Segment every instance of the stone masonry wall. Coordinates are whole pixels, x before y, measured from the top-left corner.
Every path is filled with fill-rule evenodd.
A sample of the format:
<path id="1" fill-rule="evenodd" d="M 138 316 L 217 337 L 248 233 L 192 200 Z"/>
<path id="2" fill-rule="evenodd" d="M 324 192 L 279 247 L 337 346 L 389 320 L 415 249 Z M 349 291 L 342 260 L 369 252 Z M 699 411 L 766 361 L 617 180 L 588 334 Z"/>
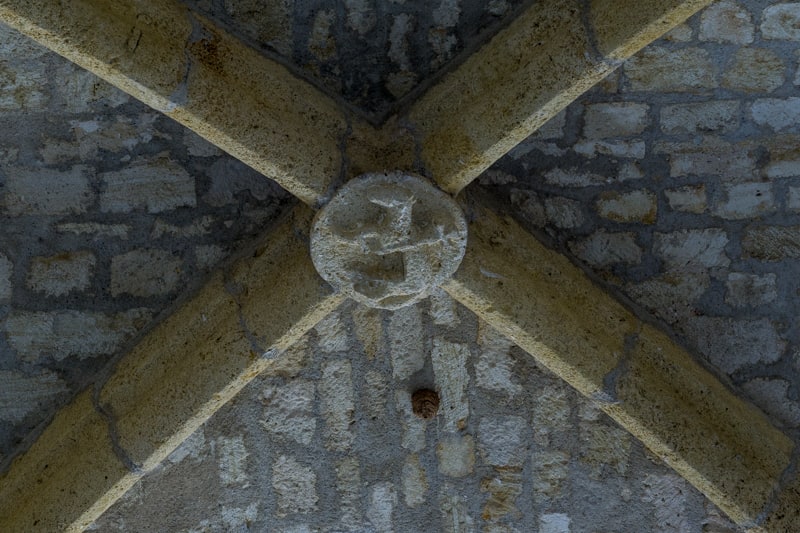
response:
<path id="1" fill-rule="evenodd" d="M 687 345 L 783 427 L 793 431 L 800 427 L 800 176 L 800 30 L 800 3 L 720 0 L 629 60 L 623 68 L 569 107 L 481 178 L 480 183 L 514 205 L 515 215 L 618 292 L 670 326 Z"/>
<path id="2" fill-rule="evenodd" d="M 15 449 L 77 391 L 87 385 L 101 369 L 183 292 L 195 285 L 245 238 L 261 232 L 289 199 L 277 186 L 181 127 L 89 74 L 5 27 L 0 27 L 0 472 Z"/>

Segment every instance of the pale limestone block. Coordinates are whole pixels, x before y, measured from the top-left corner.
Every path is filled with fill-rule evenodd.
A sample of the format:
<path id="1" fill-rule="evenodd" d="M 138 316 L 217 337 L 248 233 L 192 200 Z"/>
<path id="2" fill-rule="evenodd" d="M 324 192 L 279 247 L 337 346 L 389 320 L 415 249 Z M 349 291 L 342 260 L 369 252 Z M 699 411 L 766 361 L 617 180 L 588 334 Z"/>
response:
<path id="1" fill-rule="evenodd" d="M 546 172 L 544 176 L 546 183 L 553 185 L 569 187 L 584 187 L 603 184 L 612 181 L 601 175 L 582 171 L 576 168 L 555 168 Z"/>
<path id="2" fill-rule="evenodd" d="M 66 383 L 54 373 L 49 371 L 42 371 L 35 375 L 28 375 L 15 371 L 0 371 L 0 421 L 14 423 L 19 423 L 32 413 L 48 411 L 62 395 L 67 392 Z"/>
<path id="3" fill-rule="evenodd" d="M 50 257 L 36 257 L 32 259 L 27 279 L 28 287 L 33 291 L 43 293 L 48 296 L 61 296 L 74 291 L 83 291 L 90 286 L 96 260 L 95 255 L 88 251 L 78 251 L 76 252 L 66 252 Z"/>
<path id="4" fill-rule="evenodd" d="M 463 492 L 448 484 L 445 484 L 441 491 L 439 501 L 442 518 L 442 529 L 443 533 L 476 533 L 475 523 L 469 512 L 467 499 Z"/>
<path id="5" fill-rule="evenodd" d="M 4 327 L 8 341 L 21 360 L 35 363 L 47 358 L 60 361 L 70 357 L 75 357 L 81 360 L 115 353 L 120 346 L 148 323 L 151 317 L 150 312 L 146 309 L 133 309 L 122 313 L 108 314 L 73 311 L 39 312 L 15 312 L 7 317 Z"/>
<path id="6" fill-rule="evenodd" d="M 603 155 L 618 158 L 624 158 L 641 159 L 645 157 L 646 153 L 646 146 L 644 141 L 640 140 L 585 140 L 577 143 L 573 146 L 573 150 L 577 153 L 590 158 L 593 158 L 598 155 Z"/>
<path id="7" fill-rule="evenodd" d="M 345 0 L 347 26 L 362 36 L 366 35 L 374 27 L 377 20 L 377 16 L 373 5 L 367 0 Z"/>
<path id="8" fill-rule="evenodd" d="M 705 185 L 699 185 L 697 186 L 687 186 L 665 190 L 664 193 L 671 208 L 676 211 L 698 214 L 705 212 L 707 208 L 706 190 Z"/>
<path id="9" fill-rule="evenodd" d="M 648 124 L 647 114 L 650 106 L 642 103 L 622 102 L 620 103 L 598 103 L 588 105 L 584 114 L 584 136 L 589 139 L 600 139 L 612 137 L 623 137 L 637 135 L 643 132 Z"/>
<path id="10" fill-rule="evenodd" d="M 567 198 L 559 197 L 554 198 L 547 198 L 545 201 L 545 213 L 549 222 L 556 227 L 569 229 L 579 227 L 584 223 L 583 206 L 581 202 Z"/>
<path id="11" fill-rule="evenodd" d="M 598 267 L 606 267 L 617 263 L 630 264 L 637 264 L 641 262 L 643 250 L 636 242 L 636 235 L 630 232 L 618 233 L 611 233 L 602 229 L 582 240 L 569 243 L 570 250 L 577 256 L 591 265 Z"/>
<path id="12" fill-rule="evenodd" d="M 37 59 L 53 52 L 39 44 L 25 35 L 5 24 L 0 24 L 0 54 L 4 57 L 11 57 L 24 58 L 30 60 Z"/>
<path id="13" fill-rule="evenodd" d="M 515 503 L 522 492 L 522 473 L 520 469 L 496 469 L 493 476 L 482 479 L 480 485 L 480 491 L 489 494 L 482 510 L 481 517 L 488 522 L 498 521 L 505 518 L 518 519 L 522 516 Z"/>
<path id="14" fill-rule="evenodd" d="M 597 211 L 601 217 L 618 222 L 639 222 L 645 224 L 652 224 L 656 221 L 657 209 L 657 203 L 655 194 L 647 190 L 636 190 L 631 192 L 623 193 L 616 191 L 607 191 L 601 194 L 597 202 Z"/>
<path id="15" fill-rule="evenodd" d="M 226 531 L 239 531 L 249 529 L 249 525 L 258 518 L 258 502 L 253 502 L 245 508 L 237 508 L 239 507 L 230 508 L 223 506 L 221 510 L 221 521 Z"/>
<path id="16" fill-rule="evenodd" d="M 587 466 L 589 470 L 588 476 L 592 479 L 599 480 L 603 479 L 605 470 L 611 468 L 621 476 L 626 473 L 629 465 L 632 445 L 632 438 L 629 433 L 617 426 L 608 425 L 602 421 L 602 412 L 591 404 L 585 404 L 579 409 L 581 450 L 579 455 L 581 462 Z"/>
<path id="17" fill-rule="evenodd" d="M 699 350 L 716 368 L 729 375 L 746 366 L 759 363 L 773 363 L 780 358 L 787 344 L 780 336 L 774 324 L 766 318 L 751 320 L 716 317 L 698 316 L 686 322 L 682 327 L 690 343 L 694 344 Z"/>
<path id="18" fill-rule="evenodd" d="M 540 516 L 539 521 L 539 533 L 570 533 L 570 527 L 571 521 L 568 515 L 561 513 L 545 513 Z"/>
<path id="19" fill-rule="evenodd" d="M 660 531 L 667 533 L 684 533 L 693 529 L 692 525 L 689 520 L 687 509 L 687 494 L 691 494 L 691 488 L 685 480 L 674 474 L 647 474 L 643 482 L 643 492 L 640 498 L 642 502 L 653 505 L 655 522 L 659 524 Z"/>
<path id="20" fill-rule="evenodd" d="M 388 533 L 394 531 L 394 527 L 393 518 L 394 508 L 397 503 L 397 495 L 393 484 L 389 482 L 381 482 L 372 486 L 369 499 L 368 507 L 366 513 L 368 519 L 375 529 L 379 531 Z"/>
<path id="21" fill-rule="evenodd" d="M 183 239 L 201 237 L 209 234 L 216 220 L 213 216 L 207 215 L 191 222 L 191 223 L 180 226 L 171 224 L 161 219 L 157 219 L 150 234 L 150 239 L 158 239 L 166 236 L 169 238 Z"/>
<path id="22" fill-rule="evenodd" d="M 448 431 L 457 431 L 465 428 L 469 417 L 469 405 L 466 391 L 469 383 L 469 377 L 466 364 L 470 354 L 468 345 L 459 343 L 453 343 L 440 338 L 434 338 L 431 356 L 436 385 L 441 397 L 441 404 L 440 411 L 444 419 L 444 428 Z"/>
<path id="23" fill-rule="evenodd" d="M 670 273 L 639 283 L 628 285 L 626 290 L 636 302 L 644 306 L 667 323 L 672 324 L 681 319 L 688 319 L 693 315 L 696 308 L 695 303 L 705 292 L 710 287 L 710 277 L 707 271 L 702 270 L 690 272 Z"/>
<path id="24" fill-rule="evenodd" d="M 248 453 L 242 436 L 236 436 L 232 437 L 220 437 L 217 439 L 218 459 L 218 471 L 221 482 L 226 486 L 239 485 L 247 483 L 247 461 Z"/>
<path id="25" fill-rule="evenodd" d="M 522 391 L 522 386 L 515 380 L 513 369 L 516 362 L 511 356 L 510 352 L 513 342 L 498 332 L 483 320 L 479 320 L 478 333 L 478 342 L 480 349 L 475 366 L 476 383 L 481 387 L 513 397 Z"/>
<path id="26" fill-rule="evenodd" d="M 197 267 L 203 270 L 210 270 L 217 266 L 222 259 L 227 255 L 226 251 L 221 247 L 217 245 L 212 244 L 210 245 L 199 245 L 194 248 L 195 259 Z"/>
<path id="27" fill-rule="evenodd" d="M 403 380 L 408 378 L 418 371 L 422 369 L 425 363 L 425 355 L 421 311 L 418 305 L 412 305 L 396 310 L 390 316 L 387 332 L 394 379 Z"/>
<path id="28" fill-rule="evenodd" d="M 779 261 L 785 259 L 800 258 L 800 226 L 752 226 L 745 229 L 742 245 L 743 254 L 745 257 L 768 261 Z"/>
<path id="29" fill-rule="evenodd" d="M 475 459 L 475 448 L 474 439 L 469 435 L 454 435 L 442 437 L 437 445 L 436 451 L 438 462 L 438 468 L 440 473 L 446 476 L 457 478 L 468 476 L 474 471 Z"/>
<path id="30" fill-rule="evenodd" d="M 354 420 L 354 396 L 352 378 L 352 366 L 350 362 L 345 360 L 333 360 L 323 363 L 322 377 L 319 383 L 319 393 L 322 412 L 326 422 L 324 434 L 327 442 L 326 448 L 336 451 L 348 451 L 353 444 L 354 436 L 350 430 L 351 424 Z"/>
<path id="31" fill-rule="evenodd" d="M 271 484 L 275 492 L 277 503 L 276 516 L 283 518 L 292 514 L 304 514 L 315 511 L 317 507 L 318 499 L 316 488 L 317 480 L 316 475 L 311 467 L 302 465 L 293 458 L 282 454 L 272 463 L 272 478 Z"/>
<path id="32" fill-rule="evenodd" d="M 49 215 L 54 216 L 85 213 L 93 202 L 94 194 L 89 185 L 90 170 L 83 166 L 74 166 L 68 171 L 63 172 L 47 169 L 35 169 L 11 168 L 6 170 L 5 193 L 2 199 L 2 206 L 7 214 L 14 216 L 25 215 Z"/>
<path id="33" fill-rule="evenodd" d="M 379 348 L 383 345 L 383 324 L 381 312 L 363 305 L 358 305 L 352 313 L 355 335 L 361 345 L 368 360 L 372 360 L 377 356 Z"/>
<path id="34" fill-rule="evenodd" d="M 725 185 L 722 188 L 725 197 L 725 201 L 716 206 L 714 212 L 716 216 L 727 219 L 739 219 L 756 217 L 776 210 L 771 184 L 767 182 L 758 182 L 756 183 L 744 183 Z"/>
<path id="35" fill-rule="evenodd" d="M 791 40 L 800 40 L 800 3 L 780 3 L 766 7 L 763 13 L 761 27 L 762 36 L 766 39 Z"/>
<path id="36" fill-rule="evenodd" d="M 786 427 L 793 428 L 800 425 L 800 406 L 796 400 L 789 399 L 788 395 L 790 383 L 783 379 L 757 378 L 741 386 L 745 392 L 763 409 Z"/>
<path id="37" fill-rule="evenodd" d="M 756 124 L 767 127 L 777 132 L 793 128 L 800 123 L 800 97 L 790 97 L 782 99 L 768 98 L 756 100 L 751 107 L 751 114 Z"/>
<path id="38" fill-rule="evenodd" d="M 756 48 L 743 48 L 737 51 L 732 64 L 723 75 L 722 83 L 723 87 L 733 90 L 748 93 L 769 93 L 782 86 L 785 80 L 785 66 L 781 58 L 771 50 Z"/>
<path id="39" fill-rule="evenodd" d="M 789 187 L 788 194 L 787 204 L 787 208 L 793 211 L 800 211 L 800 187 Z"/>
<path id="40" fill-rule="evenodd" d="M 381 420 L 385 419 L 387 411 L 386 407 L 388 391 L 388 384 L 382 373 L 374 370 L 367 370 L 365 377 L 365 388 L 363 389 L 364 397 L 363 407 L 371 420 Z"/>
<path id="41" fill-rule="evenodd" d="M 532 423 L 535 444 L 545 447 L 550 446 L 550 440 L 553 434 L 560 434 L 571 430 L 572 426 L 570 420 L 572 409 L 569 396 L 569 391 L 562 384 L 557 385 L 545 385 L 538 391 L 534 405 Z"/>
<path id="42" fill-rule="evenodd" d="M 411 455 L 406 458 L 402 469 L 401 480 L 402 490 L 405 502 L 407 506 L 412 508 L 417 507 L 426 502 L 427 498 L 428 484 L 426 475 L 417 455 Z"/>
<path id="43" fill-rule="evenodd" d="M 714 101 L 685 104 L 668 105 L 662 108 L 660 118 L 661 130 L 667 134 L 730 133 L 738 129 L 740 122 L 740 103 L 735 100 L 724 101 L 714 100 Z"/>
<path id="44" fill-rule="evenodd" d="M 335 15 L 333 10 L 319 10 L 315 15 L 311 31 L 308 42 L 308 51 L 321 61 L 326 61 L 332 59 L 337 54 L 336 45 L 333 37 L 331 28 L 335 22 Z"/>
<path id="45" fill-rule="evenodd" d="M 266 405 L 261 423 L 271 434 L 284 439 L 290 439 L 300 444 L 309 445 L 313 439 L 316 429 L 316 419 L 314 415 L 315 389 L 313 382 L 302 380 L 294 380 L 285 384 L 266 386 L 262 392 L 262 401 Z"/>
<path id="46" fill-rule="evenodd" d="M 628 78 L 631 89 L 635 91 L 690 92 L 714 88 L 717 84 L 715 77 L 716 68 L 710 55 L 706 50 L 698 48 L 684 48 L 676 50 L 672 50 L 660 47 L 650 47 L 645 49 L 627 61 L 623 67 Z M 681 68 L 674 67 L 681 64 Z"/>
<path id="47" fill-rule="evenodd" d="M 11 280 L 13 272 L 13 264 L 6 255 L 0 253 L 0 303 L 11 298 L 13 288 Z"/>
<path id="48" fill-rule="evenodd" d="M 703 11 L 700 22 L 699 37 L 700 41 L 710 41 L 739 44 L 748 44 L 753 42 L 754 26 L 749 12 L 739 4 L 730 0 L 722 0 Z"/>
<path id="49" fill-rule="evenodd" d="M 478 434 L 479 448 L 484 464 L 499 467 L 516 467 L 521 468 L 526 458 L 527 433 L 529 429 L 524 419 L 518 416 L 498 416 L 494 417 L 484 416 L 479 423 Z"/>
<path id="50" fill-rule="evenodd" d="M 4 62 L 0 69 L 0 111 L 14 111 L 41 112 L 46 110 L 50 102 L 50 94 L 47 87 L 47 72 L 42 68 L 30 68 L 27 63 Z"/>
<path id="51" fill-rule="evenodd" d="M 731 263 L 724 250 L 729 240 L 724 230 L 715 229 L 691 230 L 682 230 L 670 233 L 655 233 L 654 251 L 664 262 L 666 269 L 672 271 L 693 271 L 719 267 L 726 267 Z"/>
<path id="52" fill-rule="evenodd" d="M 336 473 L 336 487 L 340 498 L 341 518 L 341 522 L 344 527 L 352 530 L 356 530 L 360 528 L 362 524 L 362 486 L 360 472 L 360 466 L 357 458 L 353 457 L 347 457 L 337 462 L 335 467 Z"/>
<path id="53" fill-rule="evenodd" d="M 756 167 L 756 156 L 750 146 L 730 143 L 714 138 L 706 138 L 700 143 L 679 143 L 665 142 L 656 144 L 655 151 L 666 155 L 670 164 L 670 177 L 699 176 L 723 176 L 729 181 L 753 180 L 759 177 Z"/>
<path id="54" fill-rule="evenodd" d="M 158 213 L 173 210 L 180 207 L 193 207 L 197 206 L 194 179 L 183 167 L 166 158 L 136 162 L 121 170 L 102 174 L 102 178 L 105 188 L 100 197 L 100 208 L 102 212 L 125 213 L 145 208 L 149 213 Z"/>
<path id="55" fill-rule="evenodd" d="M 138 249 L 112 258 L 111 265 L 111 294 L 115 297 L 126 294 L 138 297 L 148 297 L 164 295 L 173 292 L 178 286 L 183 263 L 180 258 L 165 250 L 153 249 Z"/>
<path id="56" fill-rule="evenodd" d="M 460 322 L 457 305 L 454 299 L 448 295 L 445 291 L 440 288 L 436 288 L 431 294 L 429 298 L 430 306 L 429 314 L 433 320 L 434 324 L 442 326 L 456 327 Z"/>
<path id="57" fill-rule="evenodd" d="M 349 336 L 345 325 L 339 312 L 335 311 L 324 318 L 314 327 L 318 337 L 318 346 L 324 352 L 329 354 L 338 353 L 343 353 L 349 351 Z"/>
<path id="58" fill-rule="evenodd" d="M 400 417 L 403 433 L 400 446 L 412 452 L 418 452 L 425 448 L 426 440 L 426 421 L 413 414 L 411 403 L 411 394 L 406 390 L 402 389 L 395 392 L 395 401 Z"/>
<path id="59" fill-rule="evenodd" d="M 569 471 L 570 455 L 564 451 L 554 450 L 537 450 L 532 457 L 533 474 L 532 479 L 533 489 L 536 494 L 551 498 L 555 498 L 561 493 L 564 483 L 569 477 Z"/>
<path id="60" fill-rule="evenodd" d="M 56 226 L 56 231 L 60 233 L 70 233 L 81 236 L 84 235 L 93 235 L 93 239 L 117 238 L 123 240 L 127 240 L 129 234 L 132 229 L 130 225 L 124 224 L 77 223 L 64 223 Z"/>
<path id="61" fill-rule="evenodd" d="M 731 272 L 728 276 L 726 284 L 726 289 L 725 302 L 735 307 L 746 307 L 763 305 L 773 302 L 777 299 L 777 287 L 776 283 L 777 279 L 776 275 L 771 273 L 763 275 L 748 274 L 736 272 Z"/>

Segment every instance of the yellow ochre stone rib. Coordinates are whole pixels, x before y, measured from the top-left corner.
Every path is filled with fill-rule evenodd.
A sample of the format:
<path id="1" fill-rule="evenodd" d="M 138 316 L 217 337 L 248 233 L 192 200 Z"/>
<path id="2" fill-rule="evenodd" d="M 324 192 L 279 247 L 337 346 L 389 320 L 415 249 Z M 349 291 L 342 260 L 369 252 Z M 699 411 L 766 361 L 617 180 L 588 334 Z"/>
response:
<path id="1" fill-rule="evenodd" d="M 566 258 L 544 246 L 509 218 L 502 218 L 481 207 L 476 207 L 474 222 L 470 224 L 467 254 L 455 278 L 444 286 L 445 290 L 590 399 L 740 524 L 755 525 L 769 506 L 785 471 L 790 465 L 794 445 L 790 439 L 775 428 L 759 410 L 739 399 L 665 334 L 643 322 L 592 282 Z M 787 529 L 769 529 L 773 531 L 800 531 L 796 509 Z"/>

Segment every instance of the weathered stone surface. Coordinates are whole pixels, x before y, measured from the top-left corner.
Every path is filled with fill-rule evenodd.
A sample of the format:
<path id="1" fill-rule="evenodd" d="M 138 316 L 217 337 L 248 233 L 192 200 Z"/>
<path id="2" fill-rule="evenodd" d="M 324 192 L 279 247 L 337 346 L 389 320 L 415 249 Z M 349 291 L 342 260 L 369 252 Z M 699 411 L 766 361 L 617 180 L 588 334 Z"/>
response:
<path id="1" fill-rule="evenodd" d="M 751 114 L 756 124 L 769 127 L 774 131 L 778 132 L 794 128 L 800 121 L 800 97 L 790 97 L 785 99 L 765 98 L 757 100 L 751 105 Z"/>
<path id="2" fill-rule="evenodd" d="M 786 343 L 781 338 L 774 324 L 765 318 L 754 320 L 740 320 L 728 318 L 708 317 L 697 317 L 683 325 L 688 337 L 715 367 L 726 373 L 730 374 L 748 365 L 759 363 L 771 363 L 779 360 Z M 708 332 L 715 332 L 712 337 Z"/>
<path id="3" fill-rule="evenodd" d="M 317 491 L 317 477 L 313 469 L 300 463 L 292 457 L 281 454 L 274 462 L 272 466 L 272 486 L 277 498 L 277 509 L 276 513 L 278 517 L 285 517 L 291 514 L 303 514 L 311 512 L 317 509 L 318 498 Z"/>
<path id="4" fill-rule="evenodd" d="M 0 302 L 1 302 L 10 298 L 12 294 L 12 289 L 13 289 L 11 280 L 13 272 L 13 265 L 9 259 L 4 254 L 0 253 Z"/>
<path id="5" fill-rule="evenodd" d="M 635 234 L 627 232 L 621 233 L 611 233 L 601 229 L 585 239 L 570 244 L 570 250 L 591 265 L 599 267 L 606 267 L 617 263 L 634 264 L 641 262 L 643 250 L 636 242 Z"/>
<path id="6" fill-rule="evenodd" d="M 769 39 L 794 40 L 800 40 L 800 3 L 779 3 L 767 7 L 764 11 L 761 26 L 761 31 L 764 38 Z"/>
<path id="7" fill-rule="evenodd" d="M 231 437 L 221 437 L 217 440 L 218 450 L 218 474 L 223 485 L 229 486 L 246 483 L 247 481 L 247 461 L 248 453 L 242 436 L 235 436 Z"/>
<path id="8" fill-rule="evenodd" d="M 774 211 L 775 207 L 771 184 L 760 182 L 755 183 L 742 183 L 723 186 L 722 190 L 725 200 L 717 205 L 714 211 L 716 215 L 726 219 L 739 219 L 756 217 Z"/>
<path id="9" fill-rule="evenodd" d="M 623 158 L 633 158 L 640 159 L 644 157 L 646 153 L 646 145 L 644 141 L 638 140 L 622 140 L 616 141 L 594 140 L 587 140 L 575 144 L 573 148 L 576 153 L 592 158 L 598 155 L 605 155 Z"/>
<path id="10" fill-rule="evenodd" d="M 652 224 L 656 221 L 657 209 L 656 195 L 647 190 L 637 190 L 625 193 L 614 191 L 602 193 L 597 203 L 597 209 L 600 216 L 618 222 L 639 222 L 645 224 Z"/>
<path id="11" fill-rule="evenodd" d="M 687 48 L 675 50 L 671 50 L 661 47 L 652 47 L 646 49 L 629 60 L 624 67 L 631 89 L 637 91 L 678 91 L 693 92 L 714 88 L 717 84 L 715 77 L 717 69 L 707 51 L 699 48 Z M 682 66 L 678 69 L 673 66 L 677 64 Z"/>
<path id="12" fill-rule="evenodd" d="M 740 102 L 733 100 L 728 101 L 720 100 L 706 102 L 685 104 L 676 104 L 664 106 L 661 111 L 661 130 L 667 134 L 730 133 L 738 129 L 740 122 Z"/>
<path id="13" fill-rule="evenodd" d="M 416 372 L 422 369 L 425 363 L 425 357 L 423 340 L 422 317 L 418 306 L 412 305 L 397 310 L 390 315 L 387 331 L 388 341 L 391 347 L 391 359 L 394 377 L 400 380 L 407 379 Z"/>
<path id="14" fill-rule="evenodd" d="M 759 48 L 741 48 L 736 54 L 730 67 L 725 73 L 722 79 L 722 86 L 732 90 L 748 93 L 769 93 L 782 86 L 785 80 L 785 66 L 781 58 L 771 50 Z"/>
<path id="15" fill-rule="evenodd" d="M 697 214 L 702 213 L 707 209 L 706 190 L 704 185 L 688 186 L 665 190 L 664 193 L 672 210 Z"/>
<path id="16" fill-rule="evenodd" d="M 796 400 L 790 399 L 788 394 L 790 386 L 789 382 L 783 379 L 775 379 L 757 378 L 743 385 L 744 390 L 759 402 L 759 405 L 763 408 L 784 426 L 792 428 L 800 426 L 800 406 Z"/>
<path id="17" fill-rule="evenodd" d="M 317 421 L 314 415 L 313 405 L 315 400 L 315 388 L 313 383 L 306 381 L 296 381 L 290 383 L 267 387 L 262 393 L 265 406 L 262 424 L 269 432 L 282 439 L 290 439 L 299 444 L 309 445 L 316 432 Z"/>
<path id="18" fill-rule="evenodd" d="M 164 295 L 174 291 L 181 277 L 182 260 L 166 250 L 152 249 L 136 250 L 114 257 L 111 263 L 111 293 L 114 297 L 127 294 L 138 297 L 146 297 Z"/>
<path id="19" fill-rule="evenodd" d="M 764 305 L 775 301 L 777 297 L 777 291 L 776 282 L 777 278 L 775 274 L 756 275 L 737 272 L 731 272 L 728 276 L 726 284 L 726 289 L 725 302 L 736 307 L 744 307 Z"/>
<path id="20" fill-rule="evenodd" d="M 406 505 L 413 508 L 422 505 L 426 500 L 426 494 L 428 490 L 428 484 L 424 470 L 420 464 L 419 457 L 415 455 L 411 455 L 406 460 L 403 466 L 401 475 L 402 489 Z"/>
<path id="21" fill-rule="evenodd" d="M 437 455 L 439 472 L 446 476 L 457 478 L 464 477 L 472 473 L 474 469 L 475 461 L 475 446 L 473 437 L 469 435 L 462 436 L 458 435 L 444 437 L 437 445 L 436 451 Z"/>
<path id="22" fill-rule="evenodd" d="M 78 251 L 76 252 L 65 252 L 55 256 L 34 258 L 31 263 L 27 281 L 29 288 L 34 291 L 42 293 L 48 296 L 61 296 L 74 291 L 83 291 L 89 287 L 96 262 L 94 254 L 88 251 Z"/>
<path id="23" fill-rule="evenodd" d="M 587 106 L 584 116 L 584 127 L 583 132 L 584 136 L 590 139 L 599 139 L 611 137 L 625 137 L 639 134 L 647 127 L 649 105 L 645 104 L 625 102 L 627 103 L 606 103 L 594 104 Z"/>
<path id="24" fill-rule="evenodd" d="M 20 422 L 28 415 L 53 403 L 67 391 L 66 385 L 55 373 L 47 371 L 32 375 L 28 375 L 15 371 L 0 371 L 0 420 L 6 422 Z"/>
<path id="25" fill-rule="evenodd" d="M 411 304 L 427 296 L 430 291 L 448 278 L 458 267 L 466 246 L 466 224 L 461 210 L 452 199 L 422 179 L 400 173 L 365 175 L 346 184 L 316 217 L 311 236 L 312 259 L 321 276 L 344 294 L 372 307 L 395 309 Z"/>
<path id="26" fill-rule="evenodd" d="M 580 201 L 562 197 L 548 198 L 545 202 L 545 215 L 550 223 L 556 227 L 561 228 L 575 228 L 581 226 L 584 222 L 584 217 Z"/>
<path id="27" fill-rule="evenodd" d="M 750 44 L 753 40 L 754 27 L 750 15 L 746 9 L 738 3 L 730 0 L 723 0 L 712 5 L 703 12 L 700 23 L 699 37 L 700 41 L 713 41 L 740 44 Z"/>
<path id="28" fill-rule="evenodd" d="M 2 206 L 7 214 L 14 216 L 25 215 L 64 215 L 85 213 L 93 201 L 94 195 L 90 187 L 88 178 L 92 172 L 88 167 L 78 165 L 65 173 L 47 169 L 12 168 L 6 170 L 5 190 L 2 199 Z"/>
<path id="29" fill-rule="evenodd" d="M 332 450 L 345 451 L 350 449 L 355 437 L 351 429 L 355 411 L 352 375 L 352 367 L 350 362 L 345 360 L 334 360 L 326 363 L 323 368 L 322 379 L 319 386 L 322 402 L 322 412 L 325 419 L 325 433 L 327 441 L 327 447 Z"/>
<path id="30" fill-rule="evenodd" d="M 668 234 L 662 233 L 655 233 L 655 251 L 663 260 L 667 269 L 674 271 L 694 271 L 717 267 L 726 267 L 731 263 L 725 252 L 725 247 L 728 242 L 728 237 L 722 229 L 706 229 L 704 230 L 682 230 Z"/>
<path id="31" fill-rule="evenodd" d="M 701 143 L 676 143 L 668 142 L 656 143 L 655 152 L 664 154 L 668 158 L 670 169 L 670 176 L 674 177 L 693 176 L 725 176 L 727 180 L 732 181 L 752 180 L 759 177 L 756 168 L 756 156 L 752 146 L 733 144 L 713 138 L 705 138 Z"/>
<path id="32" fill-rule="evenodd" d="M 746 229 L 742 242 L 743 253 L 747 257 L 767 261 L 779 261 L 785 259 L 793 259 L 800 258 L 800 226 L 751 226 Z"/>
<path id="33" fill-rule="evenodd" d="M 463 430 L 467 425 L 470 412 L 467 391 L 470 379 L 466 364 L 469 353 L 469 349 L 466 344 L 450 342 L 440 338 L 434 338 L 431 356 L 436 385 L 441 397 L 441 408 L 445 422 L 444 427 L 449 431 Z"/>
<path id="34" fill-rule="evenodd" d="M 631 283 L 628 287 L 628 293 L 639 303 L 644 306 L 668 324 L 672 324 L 681 319 L 690 320 L 696 309 L 697 299 L 703 295 L 710 285 L 710 278 L 707 272 L 700 270 L 692 272 L 680 272 L 667 274 L 639 283 Z"/>
<path id="35" fill-rule="evenodd" d="M 145 209 L 151 213 L 159 213 L 185 206 L 192 207 L 196 206 L 195 181 L 184 168 L 167 159 L 157 159 L 153 161 L 140 161 L 119 171 L 102 174 L 105 189 L 100 198 L 100 207 L 102 211 L 127 213 L 137 209 Z"/>
<path id="36" fill-rule="evenodd" d="M 113 354 L 120 346 L 140 329 L 145 326 L 151 317 L 146 309 L 135 309 L 127 312 L 111 315 L 73 311 L 41 312 L 15 312 L 7 318 L 4 327 L 9 343 L 23 361 L 38 362 L 47 358 L 59 361 L 72 357 L 83 359 Z"/>
<path id="37" fill-rule="evenodd" d="M 527 448 L 526 439 L 528 428 L 523 418 L 516 416 L 498 416 L 493 418 L 485 417 L 480 421 L 478 428 L 478 441 L 483 463 L 498 467 L 521 467 L 525 460 Z"/>

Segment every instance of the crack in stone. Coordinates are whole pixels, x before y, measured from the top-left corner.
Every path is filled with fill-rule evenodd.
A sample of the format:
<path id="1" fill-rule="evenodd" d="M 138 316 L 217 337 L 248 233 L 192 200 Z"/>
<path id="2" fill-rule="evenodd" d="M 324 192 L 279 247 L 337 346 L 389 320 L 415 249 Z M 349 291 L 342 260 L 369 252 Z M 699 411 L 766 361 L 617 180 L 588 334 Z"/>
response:
<path id="1" fill-rule="evenodd" d="M 121 444 L 115 418 L 113 414 L 109 408 L 103 406 L 100 401 L 100 394 L 103 387 L 98 385 L 93 388 L 92 399 L 92 403 L 95 410 L 106 423 L 108 430 L 108 435 L 111 442 L 112 448 L 119 461 L 133 474 L 140 475 L 144 474 L 142 466 L 134 461 L 129 454 Z"/>
<path id="2" fill-rule="evenodd" d="M 632 355 L 640 336 L 644 324 L 640 321 L 637 331 L 626 335 L 623 346 L 623 353 L 618 363 L 603 379 L 603 390 L 594 394 L 593 397 L 596 401 L 607 404 L 617 404 L 622 402 L 617 397 L 616 390 L 620 379 L 629 372 Z"/>
<path id="3" fill-rule="evenodd" d="M 256 334 L 250 330 L 243 312 L 243 306 L 240 297 L 243 289 L 234 282 L 230 280 L 226 279 L 225 286 L 226 291 L 233 299 L 237 306 L 238 321 L 244 335 L 251 347 L 251 350 L 260 357 L 272 358 L 276 354 L 275 350 L 269 350 L 264 348 Z"/>
<path id="4" fill-rule="evenodd" d="M 417 127 L 409 118 L 405 117 L 398 121 L 398 126 L 409 133 L 414 145 L 414 159 L 412 165 L 412 170 L 416 173 L 430 179 L 435 183 L 435 181 L 431 173 L 425 164 L 423 154 L 423 141 L 421 132 L 419 131 Z"/>

